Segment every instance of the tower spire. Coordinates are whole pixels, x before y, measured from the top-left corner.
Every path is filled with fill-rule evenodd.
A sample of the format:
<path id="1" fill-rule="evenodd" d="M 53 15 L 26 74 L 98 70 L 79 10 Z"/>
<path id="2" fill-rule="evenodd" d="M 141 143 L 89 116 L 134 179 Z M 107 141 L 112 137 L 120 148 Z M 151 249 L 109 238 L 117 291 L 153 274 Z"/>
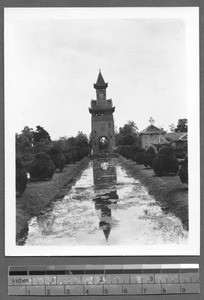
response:
<path id="1" fill-rule="evenodd" d="M 94 88 L 97 89 L 106 89 L 108 85 L 109 84 L 105 82 L 101 72 L 101 69 L 99 69 L 99 72 L 97 80 L 95 84 L 94 83 Z"/>

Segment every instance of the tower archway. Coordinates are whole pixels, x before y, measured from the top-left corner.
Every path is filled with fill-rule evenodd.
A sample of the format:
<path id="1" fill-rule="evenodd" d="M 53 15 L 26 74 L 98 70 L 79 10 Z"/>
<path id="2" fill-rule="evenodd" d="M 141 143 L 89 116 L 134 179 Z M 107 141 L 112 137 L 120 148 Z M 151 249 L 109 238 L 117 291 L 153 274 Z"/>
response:
<path id="1" fill-rule="evenodd" d="M 105 136 L 101 136 L 103 137 L 99 138 L 99 150 L 100 152 L 107 151 L 108 151 L 109 141 L 108 143 L 108 138 Z"/>

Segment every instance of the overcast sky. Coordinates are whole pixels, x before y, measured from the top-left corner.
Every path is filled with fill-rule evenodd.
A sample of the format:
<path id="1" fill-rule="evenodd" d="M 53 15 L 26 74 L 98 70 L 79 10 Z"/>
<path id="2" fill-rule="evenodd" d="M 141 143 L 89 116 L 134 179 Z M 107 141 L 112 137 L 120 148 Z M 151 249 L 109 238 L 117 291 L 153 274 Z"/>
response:
<path id="1" fill-rule="evenodd" d="M 11 32 L 6 37 L 6 104 L 10 109 L 16 132 L 20 132 L 26 125 L 33 128 L 40 124 L 50 133 L 52 140 L 60 137 L 76 135 L 79 130 L 89 135 L 91 130 L 91 116 L 88 110 L 91 99 L 97 98 L 93 85 L 96 81 L 100 67 L 105 81 L 109 83 L 107 91 L 107 97 L 112 99 L 115 106 L 114 120 L 117 128 L 124 125 L 128 120 L 134 120 L 140 131 L 149 125 L 150 116 L 154 118 L 156 126 L 162 126 L 166 131 L 171 123 L 177 124 L 179 118 L 187 118 L 186 81 L 186 60 L 185 21 L 180 18 L 167 18 L 103 19 L 97 18 L 93 19 L 47 18 L 34 18 L 20 19 L 14 22 L 10 21 L 8 28 Z"/>

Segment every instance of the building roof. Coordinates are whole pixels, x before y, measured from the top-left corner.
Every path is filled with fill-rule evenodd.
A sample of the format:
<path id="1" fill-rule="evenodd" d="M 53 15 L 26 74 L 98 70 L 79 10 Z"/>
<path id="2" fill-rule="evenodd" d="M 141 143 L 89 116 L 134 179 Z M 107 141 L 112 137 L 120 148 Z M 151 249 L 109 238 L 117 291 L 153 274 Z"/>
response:
<path id="1" fill-rule="evenodd" d="M 187 142 L 188 136 L 187 132 L 173 132 L 169 133 L 166 133 L 164 136 L 166 139 L 172 142 L 179 141 L 183 142 Z"/>
<path id="2" fill-rule="evenodd" d="M 169 144 L 169 142 L 165 139 L 163 135 L 159 135 L 152 144 L 155 145 L 162 145 Z"/>
<path id="3" fill-rule="evenodd" d="M 139 133 L 139 135 L 144 134 L 148 135 L 149 134 L 162 134 L 166 133 L 165 131 L 157 127 L 152 124 L 150 125 L 144 129 L 144 130 Z"/>
<path id="4" fill-rule="evenodd" d="M 188 135 L 189 134 L 185 133 L 177 139 L 179 140 L 177 141 L 183 142 L 187 142 L 188 140 Z"/>
<path id="5" fill-rule="evenodd" d="M 97 80 L 95 84 L 94 83 L 94 88 L 97 89 L 102 89 L 107 88 L 108 84 L 108 83 L 105 82 L 100 70 L 99 71 L 99 72 Z"/>

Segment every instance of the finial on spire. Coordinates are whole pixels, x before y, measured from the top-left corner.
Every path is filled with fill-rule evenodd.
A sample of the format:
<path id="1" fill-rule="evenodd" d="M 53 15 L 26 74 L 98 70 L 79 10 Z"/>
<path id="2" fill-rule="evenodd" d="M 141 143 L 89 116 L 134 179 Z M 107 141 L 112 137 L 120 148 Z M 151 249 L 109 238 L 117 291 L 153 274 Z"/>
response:
<path id="1" fill-rule="evenodd" d="M 101 69 L 99 67 L 99 73 L 101 73 Z"/>

